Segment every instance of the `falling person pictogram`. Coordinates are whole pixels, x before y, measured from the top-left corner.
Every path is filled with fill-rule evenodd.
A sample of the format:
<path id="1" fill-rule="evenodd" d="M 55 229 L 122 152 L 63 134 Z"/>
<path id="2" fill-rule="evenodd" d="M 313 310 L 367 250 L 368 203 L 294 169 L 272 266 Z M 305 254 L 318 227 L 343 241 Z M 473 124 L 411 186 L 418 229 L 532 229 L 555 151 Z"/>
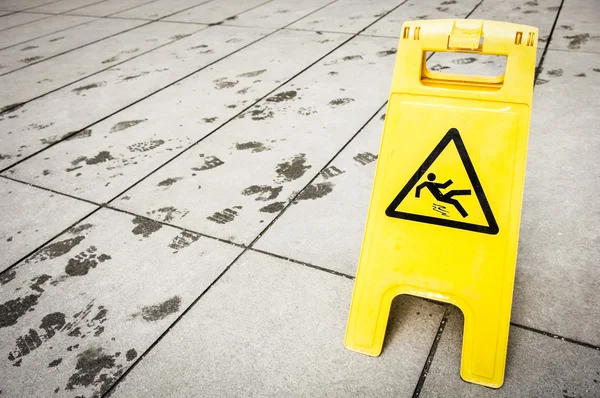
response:
<path id="1" fill-rule="evenodd" d="M 447 188 L 454 183 L 450 179 L 444 183 L 439 183 L 435 182 L 436 176 L 434 173 L 429 173 L 427 176 L 428 181 L 424 182 L 418 186 L 417 186 L 415 194 L 416 198 L 420 198 L 420 193 L 423 188 L 427 188 L 435 198 L 437 200 L 441 202 L 453 205 L 464 218 L 468 216 L 468 214 L 464 208 L 457 199 L 454 199 L 453 196 L 464 195 L 471 195 L 471 190 L 452 190 L 442 194 L 441 189 Z"/>

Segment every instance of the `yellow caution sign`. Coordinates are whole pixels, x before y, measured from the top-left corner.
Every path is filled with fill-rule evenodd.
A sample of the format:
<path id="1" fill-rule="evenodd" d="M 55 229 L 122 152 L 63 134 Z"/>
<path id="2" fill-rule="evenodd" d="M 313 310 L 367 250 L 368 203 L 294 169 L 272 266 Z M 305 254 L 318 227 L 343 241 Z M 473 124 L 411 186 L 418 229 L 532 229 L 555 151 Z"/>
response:
<path id="1" fill-rule="evenodd" d="M 465 318 L 461 373 L 463 380 L 496 388 L 503 384 L 511 311 L 537 45 L 538 29 L 529 26 L 480 20 L 409 21 L 403 25 L 366 227 L 346 332 L 345 345 L 348 349 L 375 356 L 381 352 L 392 299 L 401 294 L 409 294 L 454 304 L 462 310 Z M 429 52 L 465 52 L 506 56 L 506 69 L 502 76 L 471 76 L 432 72 L 426 68 L 425 55 Z"/>

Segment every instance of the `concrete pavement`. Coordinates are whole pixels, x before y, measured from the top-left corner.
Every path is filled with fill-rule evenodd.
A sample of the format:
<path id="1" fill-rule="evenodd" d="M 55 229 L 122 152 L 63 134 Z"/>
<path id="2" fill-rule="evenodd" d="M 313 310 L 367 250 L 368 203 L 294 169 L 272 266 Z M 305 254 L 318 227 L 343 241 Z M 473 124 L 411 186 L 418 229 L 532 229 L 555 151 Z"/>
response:
<path id="1" fill-rule="evenodd" d="M 205 0 L 0 0 L 0 350 L 0 397 L 276 396 L 381 397 L 600 397 L 600 273 L 600 214 L 598 207 L 600 156 L 600 58 L 599 3 L 585 0 L 491 0 L 363 1 L 351 0 L 271 1 Z M 498 391 L 463 382 L 459 374 L 463 316 L 455 308 L 412 297 L 397 297 L 393 306 L 382 356 L 373 359 L 344 349 L 343 338 L 380 141 L 400 28 L 405 19 L 478 18 L 530 24 L 540 28 L 539 73 L 534 94 L 525 190 L 505 385 Z M 502 73 L 502 59 L 433 54 L 427 66 L 449 72 Z"/>

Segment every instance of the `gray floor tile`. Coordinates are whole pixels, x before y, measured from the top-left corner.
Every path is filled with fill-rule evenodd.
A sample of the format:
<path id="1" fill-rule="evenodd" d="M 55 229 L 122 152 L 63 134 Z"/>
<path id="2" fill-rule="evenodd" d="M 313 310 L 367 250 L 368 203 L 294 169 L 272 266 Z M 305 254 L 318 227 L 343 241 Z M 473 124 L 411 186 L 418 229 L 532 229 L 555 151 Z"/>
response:
<path id="1" fill-rule="evenodd" d="M 366 34 L 400 38 L 400 31 L 403 23 L 407 21 L 423 19 L 424 20 L 458 18 L 464 18 L 467 14 L 473 10 L 480 0 L 410 0 L 376 23 L 364 32 Z"/>
<path id="2" fill-rule="evenodd" d="M 151 2 L 154 0 L 109 0 L 101 2 L 92 5 L 74 10 L 69 14 L 75 15 L 96 16 L 100 17 L 103 16 L 107 16 L 131 9 Z"/>
<path id="3" fill-rule="evenodd" d="M 1 272 L 37 248 L 96 208 L 90 204 L 2 178 L 0 182 L 0 221 L 0 272 Z M 11 273 L 0 276 L 0 281 L 3 285 Z"/>
<path id="4" fill-rule="evenodd" d="M 60 1 L 54 2 L 30 9 L 27 11 L 32 12 L 48 13 L 57 14 L 64 13 L 95 4 L 100 3 L 107 0 L 62 0 Z"/>
<path id="5" fill-rule="evenodd" d="M 220 130 L 128 192 L 113 204 L 159 219 L 170 218 L 171 222 L 211 235 L 241 243 L 250 243 L 279 212 L 296 192 L 304 187 L 377 110 L 387 98 L 394 57 L 388 55 L 388 49 L 397 42 L 390 39 L 366 37 L 354 39 L 277 91 L 268 98 L 229 123 Z M 178 212 L 163 213 L 165 208 L 176 208 Z M 164 181 L 177 181 L 169 185 Z"/>
<path id="6" fill-rule="evenodd" d="M 0 94 L 0 109 L 11 105 L 25 102 L 104 70 L 178 39 L 176 35 L 181 33 L 188 34 L 201 27 L 182 27 L 161 23 L 152 23 L 71 52 L 19 71 L 0 77 L 0 85 L 8 89 Z M 107 25 L 118 26 L 121 31 L 144 23 L 143 21 L 119 20 L 99 20 L 82 26 L 95 25 L 86 29 L 91 32 L 111 29 Z"/>
<path id="7" fill-rule="evenodd" d="M 231 0 L 226 2 L 220 1 L 215 1 L 200 5 L 191 9 L 173 15 L 165 19 L 166 21 L 187 22 L 202 23 L 215 24 L 242 13 L 267 2 L 272 0 Z"/>
<path id="8" fill-rule="evenodd" d="M 549 50 L 546 56 L 534 95 L 521 226 L 521 232 L 515 289 L 515 300 L 512 321 L 600 346 L 600 321 L 596 315 L 600 298 L 600 275 L 596 272 L 600 259 L 600 215 L 595 206 L 599 193 L 600 137 L 597 133 L 600 120 L 598 105 L 600 98 L 600 54 L 592 54 Z"/>
<path id="9" fill-rule="evenodd" d="M 99 397 L 168 327 L 176 318 L 226 267 L 240 252 L 239 248 L 114 211 L 100 210 L 23 262 L 15 271 L 15 276 L 0 289 L 0 332 L 2 392 L 11 397 L 67 397 L 80 396 Z"/>
<path id="10" fill-rule="evenodd" d="M 65 16 L 57 15 L 30 23 L 23 25 L 16 26 L 2 32 L 0 36 L 0 50 L 8 47 L 17 45 L 37 38 L 74 27 L 93 20 L 94 18 L 78 16 Z"/>
<path id="11" fill-rule="evenodd" d="M 557 15 L 561 0 L 533 0 L 529 1 L 517 0 L 506 0 L 501 2 L 488 2 L 484 1 L 469 18 L 472 19 L 482 19 L 523 24 L 535 27 L 539 29 L 538 47 L 543 48 L 547 40 Z"/>
<path id="12" fill-rule="evenodd" d="M 390 396 L 411 397 L 443 313 L 443 307 L 411 297 L 402 297 L 393 308 L 384 351 L 380 357 L 374 358 L 347 350 L 343 345 L 347 313 L 351 295 L 352 281 L 295 264 L 254 253 L 246 253 L 211 289 L 186 316 L 116 388 L 113 397 L 144 396 L 168 396 L 176 389 L 179 396 L 310 397 L 385 397 Z"/>
<path id="13" fill-rule="evenodd" d="M 56 56 L 72 49 L 83 46 L 101 39 L 135 27 L 145 23 L 144 21 L 122 21 L 114 20 L 108 21 L 100 19 L 55 34 L 27 42 L 20 46 L 11 47 L 0 52 L 2 59 L 0 67 L 0 74 L 3 75 L 18 69 L 38 63 L 50 57 Z M 85 65 L 88 60 L 86 52 L 91 48 L 99 49 L 100 43 L 77 52 L 80 57 L 72 64 L 70 71 L 79 79 L 85 72 Z M 52 62 L 61 62 L 61 71 L 52 71 L 52 74 L 69 71 L 65 66 L 68 59 L 64 57 Z M 38 76 L 34 71 L 28 77 L 29 83 L 40 85 L 36 81 L 52 78 L 44 76 L 32 81 L 31 75 Z M 9 97 L 16 94 L 20 91 L 30 91 L 19 85 L 16 93 L 2 92 L 3 97 Z M 20 93 L 26 98 L 34 97 L 29 93 Z"/>
<path id="14" fill-rule="evenodd" d="M 256 248 L 330 269 L 350 275 L 355 275 L 363 237 L 382 131 L 385 109 L 368 123 L 364 129 L 303 192 L 300 197 L 266 233 L 255 244 Z"/>
<path id="15" fill-rule="evenodd" d="M 316 11 L 320 8 L 332 3 L 335 0 L 306 0 L 302 1 L 290 0 L 274 0 L 244 13 L 234 18 L 227 19 L 224 23 L 240 26 L 266 27 L 273 28 L 281 28 Z"/>
<path id="16" fill-rule="evenodd" d="M 260 38 L 267 32 L 256 29 L 229 27 L 212 27 L 205 30 L 197 25 L 162 23 L 159 35 L 168 37 L 175 42 L 78 82 L 27 104 L 16 110 L 0 117 L 0 142 L 4 157 L 0 161 L 0 167 L 8 166 L 16 161 L 19 157 L 28 155 L 51 144 L 69 132 L 77 131 L 138 100 L 207 65 Z M 172 119 L 164 117 L 164 109 L 160 109 L 162 119 L 172 124 Z M 80 138 L 89 135 L 89 130 L 75 138 Z M 133 152 L 144 152 L 143 145 Z M 115 52 L 114 57 L 121 57 L 125 55 Z M 199 29 L 203 31 L 190 35 Z M 150 41 L 159 39 L 148 37 Z"/>
<path id="17" fill-rule="evenodd" d="M 57 0 L 3 0 L 0 4 L 0 9 L 4 11 L 20 11 L 28 9 L 39 6 L 44 4 L 48 4 L 53 2 Z"/>
<path id="18" fill-rule="evenodd" d="M 0 31 L 11 28 L 17 26 L 31 23 L 45 18 L 49 18 L 51 16 L 41 14 L 19 13 L 15 13 L 11 15 L 2 16 L 0 19 Z M 0 14 L 3 15 L 4 13 Z"/>
<path id="19" fill-rule="evenodd" d="M 551 49 L 560 49 L 574 51 L 580 51 L 600 53 L 600 27 L 597 25 L 600 18 L 600 3 L 596 1 L 578 0 L 567 0 L 564 4 L 554 32 L 550 46 Z"/>
<path id="20" fill-rule="evenodd" d="M 453 309 L 444 331 L 420 396 L 424 398 L 435 397 L 462 397 L 466 398 L 493 397 L 532 397 L 591 398 L 600 396 L 600 351 L 584 347 L 542 335 L 516 327 L 511 327 L 508 346 L 506 373 L 504 385 L 499 389 L 492 389 L 463 381 L 460 376 L 460 368 L 462 341 L 463 317 L 457 309 Z"/>
<path id="21" fill-rule="evenodd" d="M 299 29 L 321 31 L 330 31 L 352 33 L 357 33 L 362 29 L 369 25 L 400 4 L 404 0 L 339 0 L 307 17 L 289 26 L 292 29 Z"/>
<path id="22" fill-rule="evenodd" d="M 218 3 L 218 1 L 212 0 L 159 0 L 125 11 L 113 15 L 113 17 L 134 18 L 155 19 L 160 18 L 177 13 L 192 7 L 211 2 Z"/>
<path id="23" fill-rule="evenodd" d="M 266 38 L 154 96 L 111 117 L 92 127 L 89 133 L 79 135 L 80 139 L 66 141 L 46 151 L 15 168 L 14 175 L 26 180 L 32 180 L 44 186 L 56 186 L 62 192 L 72 192 L 79 196 L 101 201 L 108 201 L 190 145 L 200 139 L 256 101 L 346 40 L 346 35 L 318 35 L 312 32 L 283 31 Z M 216 51 L 230 50 L 243 43 L 226 43 L 239 37 L 248 43 L 245 33 L 260 34 L 258 29 L 219 26 L 209 28 L 210 35 L 201 36 L 187 44 L 186 50 L 203 42 Z M 198 186 L 192 177 L 189 181 L 196 194 Z M 169 185 L 161 184 L 157 189 L 164 191 Z M 163 178 L 178 177 L 182 171 L 178 170 L 175 175 Z M 82 156 L 98 160 L 82 161 Z M 202 48 L 193 51 L 207 51 Z M 195 164 L 189 167 L 200 167 Z"/>

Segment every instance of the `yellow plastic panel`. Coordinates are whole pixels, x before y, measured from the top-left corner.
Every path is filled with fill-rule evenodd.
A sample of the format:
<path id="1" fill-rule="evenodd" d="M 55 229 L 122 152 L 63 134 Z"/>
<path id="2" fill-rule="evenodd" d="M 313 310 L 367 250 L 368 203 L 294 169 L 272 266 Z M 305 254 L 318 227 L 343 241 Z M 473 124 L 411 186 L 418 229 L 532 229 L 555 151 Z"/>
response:
<path id="1" fill-rule="evenodd" d="M 528 26 L 480 20 L 409 21 L 403 25 L 369 211 L 348 322 L 345 344 L 348 349 L 375 356 L 381 352 L 392 299 L 399 294 L 410 294 L 454 304 L 463 311 L 465 320 L 461 375 L 464 380 L 496 388 L 503 385 L 519 231 L 538 30 Z M 508 56 L 506 71 L 502 77 L 459 76 L 425 71 L 424 54 L 428 51 L 455 51 Z"/>

